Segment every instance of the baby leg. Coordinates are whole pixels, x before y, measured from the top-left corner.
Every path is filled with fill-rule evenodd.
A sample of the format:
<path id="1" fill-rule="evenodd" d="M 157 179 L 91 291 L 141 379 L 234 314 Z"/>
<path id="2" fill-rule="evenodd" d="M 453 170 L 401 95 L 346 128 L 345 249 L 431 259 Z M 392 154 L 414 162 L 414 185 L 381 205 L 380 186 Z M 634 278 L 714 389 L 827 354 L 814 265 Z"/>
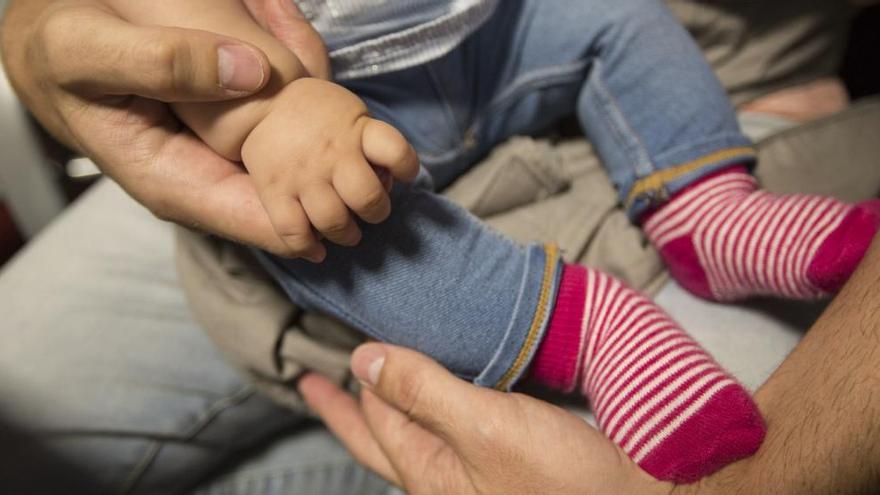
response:
<path id="1" fill-rule="evenodd" d="M 324 264 L 282 259 L 261 253 L 262 261 L 295 302 L 305 307 L 328 313 L 380 340 L 406 346 L 431 355 L 458 375 L 480 385 L 509 390 L 527 371 L 534 380 L 565 391 L 576 389 L 590 399 L 602 429 L 646 470 L 662 480 L 691 481 L 754 452 L 763 440 L 764 424 L 748 393 L 725 372 L 657 306 L 614 279 L 596 270 L 562 263 L 553 247 L 521 246 L 491 230 L 472 215 L 433 193 L 400 185 L 393 192 L 394 211 L 386 223 L 364 226 L 364 241 L 354 249 L 329 246 Z"/>
<path id="2" fill-rule="evenodd" d="M 660 1 L 626 0 L 612 3 L 594 1 L 593 13 L 584 23 L 583 36 L 593 36 L 591 66 L 578 101 L 578 117 L 600 154 L 632 219 L 644 222 L 646 235 L 659 250 L 674 277 L 695 295 L 716 300 L 734 300 L 756 295 L 768 295 L 799 299 L 819 298 L 840 288 L 857 266 L 880 225 L 880 200 L 853 205 L 827 197 L 803 195 L 777 196 L 762 190 L 748 171 L 756 158 L 748 140 L 742 135 L 728 99 L 692 40 Z"/>

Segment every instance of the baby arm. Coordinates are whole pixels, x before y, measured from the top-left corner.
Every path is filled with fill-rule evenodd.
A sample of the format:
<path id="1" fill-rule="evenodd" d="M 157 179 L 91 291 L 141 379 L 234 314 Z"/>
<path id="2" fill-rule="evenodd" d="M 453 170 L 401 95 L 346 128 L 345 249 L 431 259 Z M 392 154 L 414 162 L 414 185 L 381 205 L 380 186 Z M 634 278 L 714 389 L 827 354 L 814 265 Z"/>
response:
<path id="1" fill-rule="evenodd" d="M 415 153 L 401 134 L 392 127 L 369 117 L 365 105 L 357 96 L 332 82 L 311 78 L 298 58 L 284 45 L 255 22 L 240 0 L 113 0 L 113 8 L 131 21 L 145 26 L 158 25 L 210 31 L 252 44 L 266 54 L 269 77 L 264 88 L 255 96 L 229 102 L 205 103 L 179 103 L 172 105 L 179 118 L 217 153 L 233 161 L 242 161 L 252 177 L 275 230 L 288 246 L 290 255 L 317 261 L 323 258 L 325 251 L 313 229 L 329 240 L 344 245 L 357 244 L 361 234 L 349 211 L 368 222 L 382 222 L 391 211 L 387 191 L 391 178 L 411 180 L 419 169 Z"/>

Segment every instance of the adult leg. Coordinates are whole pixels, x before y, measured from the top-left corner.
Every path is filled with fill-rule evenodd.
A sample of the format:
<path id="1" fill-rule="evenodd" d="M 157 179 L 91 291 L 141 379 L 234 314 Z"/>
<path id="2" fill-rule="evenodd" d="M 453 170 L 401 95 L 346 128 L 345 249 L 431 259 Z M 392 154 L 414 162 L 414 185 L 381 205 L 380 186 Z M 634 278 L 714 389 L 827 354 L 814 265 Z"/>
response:
<path id="1" fill-rule="evenodd" d="M 218 468 L 283 436 L 291 444 L 312 434 L 298 429 L 307 421 L 263 397 L 228 364 L 190 316 L 175 276 L 171 227 L 156 220 L 114 184 L 104 181 L 88 193 L 5 267 L 0 278 L 0 313 L 3 321 L 0 336 L 0 430 L 16 430 L 15 443 L 4 443 L 0 484 L 15 492 L 9 482 L 22 481 L 22 492 L 131 493 L 182 493 Z M 361 493 L 364 487 L 374 487 L 378 480 L 367 476 L 343 476 L 354 469 L 340 462 L 320 463 L 317 455 L 311 468 L 322 473 L 329 487 L 338 486 L 341 479 L 352 483 L 342 493 Z M 302 456 L 290 460 L 290 471 L 307 467 L 295 464 Z M 314 476 L 307 486 L 318 486 Z M 315 447 L 304 439 L 303 448 Z M 296 486 L 296 476 L 286 486 Z"/>

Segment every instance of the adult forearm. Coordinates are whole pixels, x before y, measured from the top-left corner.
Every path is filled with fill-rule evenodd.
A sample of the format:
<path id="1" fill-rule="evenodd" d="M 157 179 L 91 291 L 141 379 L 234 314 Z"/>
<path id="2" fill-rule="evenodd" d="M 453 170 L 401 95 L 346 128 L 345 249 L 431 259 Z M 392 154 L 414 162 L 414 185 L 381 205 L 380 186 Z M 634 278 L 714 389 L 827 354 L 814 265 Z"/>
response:
<path id="1" fill-rule="evenodd" d="M 772 493 L 776 495 L 874 494 L 880 484 L 880 236 L 877 237 L 857 272 L 797 347 L 758 392 L 755 398 L 768 422 L 768 435 L 760 451 L 751 459 L 735 464 L 701 484 L 700 493 Z"/>

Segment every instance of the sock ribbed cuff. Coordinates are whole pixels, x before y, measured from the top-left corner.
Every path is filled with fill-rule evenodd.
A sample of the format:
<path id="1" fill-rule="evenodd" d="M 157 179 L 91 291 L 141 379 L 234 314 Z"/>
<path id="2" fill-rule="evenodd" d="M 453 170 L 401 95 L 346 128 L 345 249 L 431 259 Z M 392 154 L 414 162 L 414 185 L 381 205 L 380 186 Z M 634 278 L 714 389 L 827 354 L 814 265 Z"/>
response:
<path id="1" fill-rule="evenodd" d="M 566 265 L 563 269 L 555 305 L 544 338 L 537 351 L 529 372 L 529 378 L 535 382 L 551 388 L 568 392 L 572 391 L 576 384 L 578 360 L 581 345 L 586 286 L 586 268 L 576 265 Z"/>

